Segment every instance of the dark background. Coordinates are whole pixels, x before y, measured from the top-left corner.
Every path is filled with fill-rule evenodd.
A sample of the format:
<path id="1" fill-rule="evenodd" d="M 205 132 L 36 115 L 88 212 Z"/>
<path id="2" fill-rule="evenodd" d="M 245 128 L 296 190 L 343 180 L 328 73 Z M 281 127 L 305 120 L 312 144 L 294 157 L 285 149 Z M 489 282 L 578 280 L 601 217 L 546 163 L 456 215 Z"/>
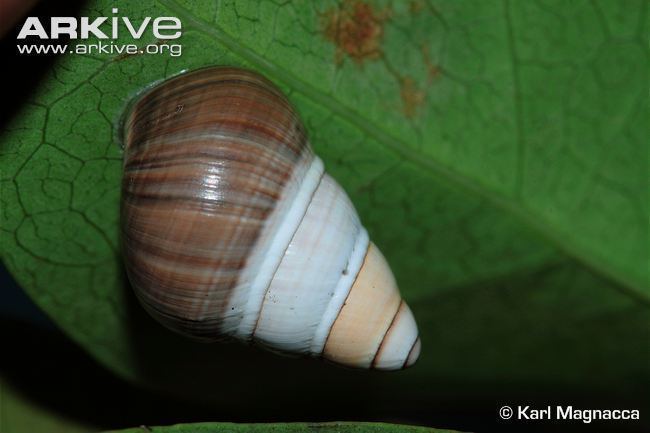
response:
<path id="1" fill-rule="evenodd" d="M 238 412 L 225 413 L 217 407 L 167 394 L 137 387 L 122 380 L 101 366 L 70 340 L 39 310 L 17 285 L 4 267 L 0 267 L 0 335 L 3 346 L 0 367 L 1 377 L 16 388 L 33 403 L 93 426 L 98 430 L 124 428 L 142 425 L 167 425 L 179 423 L 212 421 L 255 422 L 385 421 L 480 432 L 550 432 L 650 432 L 650 425 L 644 417 L 648 395 L 625 395 L 613 388 L 606 401 L 588 394 L 559 395 L 551 389 L 513 390 L 504 385 L 502 390 L 485 390 L 479 384 L 473 392 L 468 390 L 463 398 L 442 395 L 424 405 L 430 409 L 425 412 L 399 409 L 404 418 L 397 418 L 384 408 L 362 407 L 350 407 L 334 413 L 324 413 L 305 396 L 300 405 L 289 409 L 284 413 L 271 412 L 270 408 L 242 406 Z M 529 404 L 533 407 L 544 407 L 548 405 L 572 405 L 582 408 L 637 408 L 641 410 L 641 422 L 592 421 L 593 423 L 540 421 L 526 423 L 501 421 L 497 415 L 497 409 L 507 402 L 513 406 L 519 402 Z"/>

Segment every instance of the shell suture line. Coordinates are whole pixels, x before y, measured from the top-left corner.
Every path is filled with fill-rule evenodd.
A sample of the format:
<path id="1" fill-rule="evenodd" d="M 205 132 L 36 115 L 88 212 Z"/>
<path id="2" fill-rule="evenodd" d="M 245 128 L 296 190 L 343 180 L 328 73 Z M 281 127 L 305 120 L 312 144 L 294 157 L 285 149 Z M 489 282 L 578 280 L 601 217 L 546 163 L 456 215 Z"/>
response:
<path id="1" fill-rule="evenodd" d="M 255 325 L 259 318 L 265 294 L 288 246 L 306 212 L 312 197 L 324 173 L 324 167 L 322 162 L 319 158 L 312 155 L 313 159 L 289 208 L 274 235 L 269 248 L 266 252 L 248 293 L 248 301 L 244 308 L 244 318 L 239 324 L 236 335 L 247 340 L 252 337 Z"/>
<path id="2" fill-rule="evenodd" d="M 339 314 L 349 294 L 357 276 L 365 260 L 367 254 L 370 241 L 366 229 L 360 226 L 356 241 L 353 248 L 349 261 L 347 274 L 342 274 L 335 289 L 334 293 L 319 323 L 311 343 L 311 352 L 317 354 L 322 353 L 331 329 Z"/>

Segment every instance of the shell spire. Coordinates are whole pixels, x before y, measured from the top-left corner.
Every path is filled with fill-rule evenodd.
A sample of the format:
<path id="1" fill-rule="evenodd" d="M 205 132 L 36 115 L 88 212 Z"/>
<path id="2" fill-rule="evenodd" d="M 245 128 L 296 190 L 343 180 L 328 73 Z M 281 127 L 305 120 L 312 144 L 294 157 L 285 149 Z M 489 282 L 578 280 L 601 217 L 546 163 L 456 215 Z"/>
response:
<path id="1" fill-rule="evenodd" d="M 125 121 L 125 151 L 121 214 L 122 239 L 127 273 L 137 295 L 147 310 L 167 327 L 200 340 L 209 341 L 231 338 L 252 342 L 282 353 L 320 357 L 345 366 L 391 370 L 412 366 L 419 355 L 420 341 L 414 317 L 399 293 L 391 270 L 377 247 L 370 240 L 345 192 L 324 170 L 322 161 L 311 152 L 301 120 L 289 102 L 273 84 L 256 73 L 236 68 L 212 67 L 181 75 L 153 87 L 134 104 Z"/>

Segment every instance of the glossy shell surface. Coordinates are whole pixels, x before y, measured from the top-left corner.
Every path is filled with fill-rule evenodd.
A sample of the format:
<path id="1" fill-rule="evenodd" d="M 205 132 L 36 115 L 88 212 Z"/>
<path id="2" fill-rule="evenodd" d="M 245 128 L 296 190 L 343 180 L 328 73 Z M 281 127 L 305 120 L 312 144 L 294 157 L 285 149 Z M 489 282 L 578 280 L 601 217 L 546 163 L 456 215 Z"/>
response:
<path id="1" fill-rule="evenodd" d="M 251 341 L 276 351 L 325 358 L 343 365 L 366 368 L 397 369 L 413 364 L 419 352 L 419 340 L 414 318 L 399 294 L 392 273 L 378 249 L 371 242 L 344 190 L 325 172 L 321 160 L 313 154 L 300 119 L 290 103 L 272 83 L 254 72 L 233 68 L 215 67 L 184 74 L 159 84 L 138 99 L 125 120 L 125 151 L 121 212 L 122 242 L 128 276 L 140 301 L 153 316 L 173 330 L 206 341 L 229 338 Z"/>

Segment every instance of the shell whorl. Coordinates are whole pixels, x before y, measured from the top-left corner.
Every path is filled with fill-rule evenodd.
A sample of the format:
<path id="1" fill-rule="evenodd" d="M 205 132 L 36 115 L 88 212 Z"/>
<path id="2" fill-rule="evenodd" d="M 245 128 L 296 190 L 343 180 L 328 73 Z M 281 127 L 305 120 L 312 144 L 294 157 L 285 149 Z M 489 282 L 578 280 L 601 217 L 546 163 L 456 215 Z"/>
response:
<path id="1" fill-rule="evenodd" d="M 127 274 L 140 301 L 150 313 L 169 328 L 206 341 L 229 337 L 255 342 L 277 351 L 323 357 L 348 366 L 396 369 L 413 364 L 419 350 L 419 340 L 412 314 L 399 295 L 391 271 L 363 228 L 351 203 L 339 185 L 323 171 L 323 163 L 311 152 L 302 123 L 289 102 L 276 87 L 258 74 L 237 68 L 214 67 L 184 74 L 159 84 L 137 99 L 125 120 L 125 150 L 121 213 L 122 237 Z"/>

